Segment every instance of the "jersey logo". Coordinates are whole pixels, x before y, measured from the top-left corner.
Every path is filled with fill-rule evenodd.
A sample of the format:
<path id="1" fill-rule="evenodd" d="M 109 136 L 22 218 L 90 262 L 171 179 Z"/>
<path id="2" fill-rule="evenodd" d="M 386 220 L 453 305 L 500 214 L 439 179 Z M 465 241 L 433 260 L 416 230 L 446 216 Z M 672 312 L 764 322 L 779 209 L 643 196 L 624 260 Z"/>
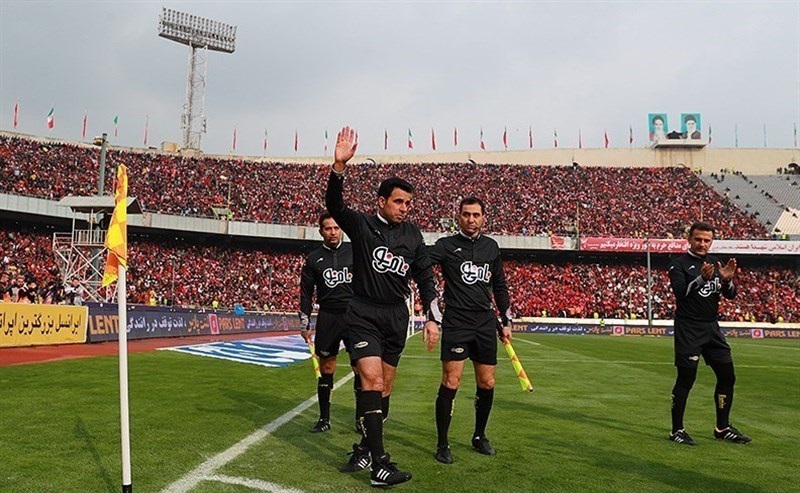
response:
<path id="1" fill-rule="evenodd" d="M 342 270 L 338 270 L 331 268 L 326 269 L 322 274 L 326 285 L 329 288 L 333 288 L 340 284 L 352 283 L 352 274 L 346 266 Z"/>
<path id="2" fill-rule="evenodd" d="M 716 277 L 711 280 L 707 281 L 700 289 L 698 292 L 700 296 L 704 297 L 704 298 L 721 291 L 721 281 Z"/>
<path id="3" fill-rule="evenodd" d="M 460 270 L 462 279 L 465 284 L 472 285 L 479 281 L 488 283 L 491 278 L 491 272 L 488 264 L 478 265 L 473 264 L 472 261 L 466 261 L 461 264 Z"/>
<path id="4" fill-rule="evenodd" d="M 409 268 L 409 265 L 402 256 L 396 255 L 389 251 L 388 247 L 384 246 L 378 246 L 372 253 L 373 258 L 372 263 L 373 268 L 379 273 L 384 273 L 389 272 L 405 276 Z"/>
<path id="5" fill-rule="evenodd" d="M 462 251 L 462 249 L 463 248 L 460 247 L 456 248 L 454 251 L 453 249 L 453 253 L 456 253 Z"/>

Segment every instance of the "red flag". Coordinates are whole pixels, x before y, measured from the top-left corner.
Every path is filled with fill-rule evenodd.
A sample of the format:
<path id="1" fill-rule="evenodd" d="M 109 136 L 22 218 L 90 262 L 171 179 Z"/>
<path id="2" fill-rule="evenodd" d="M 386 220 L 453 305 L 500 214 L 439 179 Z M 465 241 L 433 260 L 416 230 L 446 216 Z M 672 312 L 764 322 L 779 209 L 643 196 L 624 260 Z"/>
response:
<path id="1" fill-rule="evenodd" d="M 86 134 L 87 123 L 88 115 L 88 110 L 85 110 L 85 113 L 83 118 L 82 127 L 82 138 L 84 138 L 85 140 Z"/>
<path id="2" fill-rule="evenodd" d="M 384 131 L 384 150 L 388 150 L 388 131 L 386 128 Z"/>
<path id="3" fill-rule="evenodd" d="M 579 128 L 579 149 L 582 149 L 582 138 L 581 131 Z"/>
<path id="4" fill-rule="evenodd" d="M 457 129 L 458 128 L 454 127 L 454 147 L 457 147 L 458 145 L 458 134 Z"/>
<path id="5" fill-rule="evenodd" d="M 480 132 L 480 148 L 485 151 L 486 149 L 485 143 L 484 140 L 483 131 L 481 127 Z"/>
<path id="6" fill-rule="evenodd" d="M 529 127 L 529 148 L 532 149 L 534 148 L 534 139 L 532 129 L 532 127 Z"/>
<path id="7" fill-rule="evenodd" d="M 504 127 L 504 132 L 502 138 L 505 151 L 506 150 L 508 150 L 507 131 L 507 127 Z"/>
<path id="8" fill-rule="evenodd" d="M 235 126 L 233 133 L 232 150 L 235 151 L 237 146 L 237 130 Z"/>
<path id="9" fill-rule="evenodd" d="M 15 104 L 14 108 L 13 123 L 13 128 L 16 129 L 18 125 L 19 107 L 19 102 L 18 100 Z"/>
<path id="10" fill-rule="evenodd" d="M 294 151 L 297 152 L 298 150 L 298 133 L 296 129 L 294 137 Z"/>
<path id="11" fill-rule="evenodd" d="M 554 129 L 554 147 L 557 148 L 558 148 L 558 138 L 556 129 Z"/>
<path id="12" fill-rule="evenodd" d="M 432 127 L 431 134 L 431 140 L 432 150 L 435 151 L 436 151 L 436 142 L 434 130 Z"/>
<path id="13" fill-rule="evenodd" d="M 266 152 L 268 148 L 268 133 L 266 129 L 265 128 L 265 133 L 263 145 L 263 151 Z"/>
<path id="14" fill-rule="evenodd" d="M 604 147 L 607 148 L 609 147 L 610 142 L 609 137 L 606 130 L 605 132 L 604 130 Z"/>
<path id="15" fill-rule="evenodd" d="M 147 146 L 148 139 L 149 121 L 149 115 L 146 115 L 146 122 L 144 131 L 143 146 Z"/>

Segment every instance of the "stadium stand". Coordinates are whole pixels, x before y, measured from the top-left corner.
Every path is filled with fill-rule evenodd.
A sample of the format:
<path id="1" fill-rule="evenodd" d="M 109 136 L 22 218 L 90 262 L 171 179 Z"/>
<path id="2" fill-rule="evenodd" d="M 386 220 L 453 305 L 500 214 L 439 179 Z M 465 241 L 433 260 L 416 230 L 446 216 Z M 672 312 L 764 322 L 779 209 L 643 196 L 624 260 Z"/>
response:
<path id="1" fill-rule="evenodd" d="M 306 251 L 296 247 L 279 249 L 228 241 L 166 238 L 150 237 L 131 237 L 128 302 L 143 304 L 174 304 L 190 307 L 230 307 L 239 302 L 248 310 L 296 312 L 299 295 L 299 274 Z M 541 316 L 583 318 L 647 318 L 646 269 L 642 258 L 597 257 L 584 258 L 579 255 L 551 254 L 544 260 L 541 255 L 517 253 L 505 262 L 515 313 L 519 316 Z M 723 319 L 733 321 L 800 322 L 800 273 L 790 266 L 758 265 L 750 266 L 741 261 L 742 268 L 737 280 L 741 294 L 735 301 L 722 303 Z M 49 245 L 54 228 L 47 226 L 34 226 L 32 231 L 23 232 L 21 226 L 8 221 L 0 221 L 0 257 L 3 263 L 3 272 L 10 274 L 7 283 L 20 275 L 39 284 L 42 301 L 60 302 L 47 292 L 61 285 Z M 653 269 L 653 312 L 656 319 L 671 319 L 674 307 L 666 270 L 667 257 L 658 256 Z"/>
<path id="2" fill-rule="evenodd" d="M 726 199 L 736 204 L 739 208 L 747 211 L 759 220 L 776 239 L 800 239 L 800 175 L 792 174 L 770 175 L 755 175 L 749 176 L 737 172 L 729 173 L 724 170 L 700 178 Z"/>
<path id="3" fill-rule="evenodd" d="M 417 163 L 353 167 L 348 198 L 356 209 L 368 210 L 374 207 L 375 191 L 382 176 L 398 175 L 409 178 L 417 188 L 413 218 L 425 231 L 445 231 L 460 197 L 470 194 L 491 198 L 488 231 L 500 235 L 549 235 L 576 234 L 611 237 L 679 237 L 688 226 L 686 218 L 702 217 L 718 226 L 720 238 L 768 239 L 768 231 L 751 215 L 716 193 L 686 167 L 644 168 L 613 168 L 582 166 L 481 165 L 472 163 Z M 110 151 L 108 156 L 105 189 L 111 190 L 115 163 L 124 162 L 129 168 L 131 196 L 136 196 L 147 211 L 178 215 L 212 217 L 212 206 L 229 205 L 235 219 L 267 223 L 313 225 L 320 210 L 328 166 L 257 162 L 206 157 L 190 158 L 153 152 Z M 86 146 L 47 143 L 4 135 L 0 139 L 0 161 L 3 179 L 0 191 L 56 200 L 66 195 L 90 195 L 96 193 L 95 178 L 98 174 L 97 149 Z"/>

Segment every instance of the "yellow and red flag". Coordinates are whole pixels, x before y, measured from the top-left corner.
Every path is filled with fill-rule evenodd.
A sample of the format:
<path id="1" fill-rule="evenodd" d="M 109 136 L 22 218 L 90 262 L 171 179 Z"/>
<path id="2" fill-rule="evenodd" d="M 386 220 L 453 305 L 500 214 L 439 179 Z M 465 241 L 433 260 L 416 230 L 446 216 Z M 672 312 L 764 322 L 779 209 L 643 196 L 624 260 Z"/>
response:
<path id="1" fill-rule="evenodd" d="M 117 174 L 115 194 L 115 206 L 108 231 L 105 240 L 105 246 L 108 250 L 108 257 L 103 276 L 102 287 L 108 286 L 118 279 L 118 269 L 120 265 L 127 269 L 127 198 L 128 188 L 127 169 L 125 165 L 120 164 L 117 168 Z"/>

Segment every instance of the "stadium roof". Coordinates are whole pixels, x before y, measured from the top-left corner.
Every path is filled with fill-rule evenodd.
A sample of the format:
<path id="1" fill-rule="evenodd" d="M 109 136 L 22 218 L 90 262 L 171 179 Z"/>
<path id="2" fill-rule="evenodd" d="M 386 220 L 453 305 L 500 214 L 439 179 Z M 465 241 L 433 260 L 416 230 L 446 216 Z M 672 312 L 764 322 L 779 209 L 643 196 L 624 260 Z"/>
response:
<path id="1" fill-rule="evenodd" d="M 115 206 L 115 201 L 113 196 L 108 195 L 104 196 L 67 196 L 58 201 L 58 206 L 69 207 L 75 212 L 83 213 L 104 212 L 112 212 Z M 142 208 L 136 197 L 127 197 L 127 212 L 131 214 L 142 214 Z"/>

